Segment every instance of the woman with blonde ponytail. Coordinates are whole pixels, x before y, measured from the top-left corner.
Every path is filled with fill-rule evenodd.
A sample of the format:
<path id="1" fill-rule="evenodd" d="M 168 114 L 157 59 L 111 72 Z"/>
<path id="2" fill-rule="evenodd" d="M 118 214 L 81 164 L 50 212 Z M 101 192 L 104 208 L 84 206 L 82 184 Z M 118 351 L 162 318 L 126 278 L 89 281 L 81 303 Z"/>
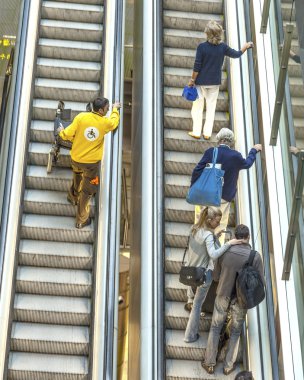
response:
<path id="1" fill-rule="evenodd" d="M 213 261 L 220 257 L 230 246 L 243 243 L 242 240 L 233 239 L 227 242 L 221 247 L 217 237 L 214 234 L 214 230 L 220 223 L 222 215 L 220 208 L 212 207 L 206 207 L 201 211 L 198 222 L 191 227 L 188 251 L 188 265 L 193 266 L 206 268 L 206 282 L 197 288 L 195 295 L 191 312 L 188 322 L 185 334 L 184 341 L 188 343 L 193 342 L 199 339 L 199 335 L 198 333 L 201 308 L 212 280 L 212 272 L 214 268 Z"/>

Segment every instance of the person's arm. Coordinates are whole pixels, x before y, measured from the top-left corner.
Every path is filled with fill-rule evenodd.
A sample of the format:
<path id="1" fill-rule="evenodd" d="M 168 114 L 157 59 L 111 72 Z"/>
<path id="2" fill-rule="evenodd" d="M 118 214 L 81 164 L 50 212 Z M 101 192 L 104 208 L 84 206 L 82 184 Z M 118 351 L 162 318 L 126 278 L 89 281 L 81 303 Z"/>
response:
<path id="1" fill-rule="evenodd" d="M 217 249 L 215 247 L 214 241 L 214 237 L 212 233 L 211 233 L 206 237 L 205 242 L 208 254 L 213 260 L 215 260 L 225 253 L 230 247 L 231 246 L 228 242 L 224 244 L 224 245 Z"/>
<path id="2" fill-rule="evenodd" d="M 263 149 L 261 144 L 257 144 L 253 146 L 253 147 L 250 151 L 246 159 L 243 158 L 240 152 L 239 155 L 239 168 L 242 169 L 247 169 L 251 167 L 255 161 L 256 159 L 256 154 Z"/>
<path id="3" fill-rule="evenodd" d="M 242 50 L 237 51 L 231 48 L 227 45 L 226 46 L 225 55 L 230 57 L 231 58 L 237 58 L 241 57 L 242 54 L 250 48 L 252 48 L 253 44 L 252 42 L 247 42 L 246 45 L 245 43 L 241 49 Z"/>
<path id="4" fill-rule="evenodd" d="M 118 127 L 120 118 L 119 110 L 120 106 L 120 103 L 114 103 L 111 115 L 107 118 L 106 119 L 106 127 L 105 129 L 106 133 L 114 130 Z"/>
<path id="5" fill-rule="evenodd" d="M 195 82 L 196 79 L 201 69 L 202 65 L 202 60 L 203 50 L 201 45 L 199 45 L 196 51 L 196 54 L 194 66 L 191 78 L 188 84 L 188 86 L 194 86 Z"/>
<path id="6" fill-rule="evenodd" d="M 297 155 L 302 151 L 298 148 L 294 146 L 290 146 L 290 147 L 289 149 L 292 154 Z"/>
<path id="7" fill-rule="evenodd" d="M 194 169 L 192 173 L 191 180 L 191 185 L 189 186 L 192 186 L 200 176 L 205 167 L 208 162 L 210 162 L 210 153 L 209 155 L 210 147 L 204 154 L 202 158 L 199 162 Z"/>
<path id="8" fill-rule="evenodd" d="M 59 136 L 64 140 L 68 140 L 72 142 L 73 142 L 79 122 L 80 116 L 81 118 L 80 114 L 76 116 L 73 121 L 69 126 L 64 129 L 60 131 Z"/>

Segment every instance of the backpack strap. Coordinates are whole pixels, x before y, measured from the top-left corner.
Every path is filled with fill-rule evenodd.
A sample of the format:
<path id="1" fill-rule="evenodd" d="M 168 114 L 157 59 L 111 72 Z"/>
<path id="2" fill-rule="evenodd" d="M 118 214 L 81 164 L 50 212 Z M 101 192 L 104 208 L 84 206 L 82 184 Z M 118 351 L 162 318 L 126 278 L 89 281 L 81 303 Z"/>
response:
<path id="1" fill-rule="evenodd" d="M 182 267 L 184 265 L 184 261 L 187 251 L 189 247 L 190 235 L 188 236 L 187 245 L 185 248 L 185 249 L 182 261 Z"/>
<path id="2" fill-rule="evenodd" d="M 257 252 L 255 250 L 251 250 L 250 253 L 249 257 L 248 262 L 247 262 L 249 266 L 252 266 L 255 255 Z"/>

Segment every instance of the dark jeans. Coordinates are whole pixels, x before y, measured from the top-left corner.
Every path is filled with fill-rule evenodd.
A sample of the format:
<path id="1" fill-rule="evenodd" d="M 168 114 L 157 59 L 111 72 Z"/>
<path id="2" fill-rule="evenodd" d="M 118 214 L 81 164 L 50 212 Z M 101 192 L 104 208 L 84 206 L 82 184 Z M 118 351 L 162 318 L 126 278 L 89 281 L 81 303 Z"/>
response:
<path id="1" fill-rule="evenodd" d="M 230 304 L 230 297 L 216 296 L 215 303 L 211 324 L 204 361 L 206 365 L 215 367 L 220 335 L 221 331 L 226 319 L 228 310 L 229 309 L 231 313 L 231 329 L 229 341 L 223 368 L 232 369 L 236 359 L 239 345 L 239 339 L 244 321 L 246 316 L 247 310 L 241 309 L 235 298 Z"/>
<path id="2" fill-rule="evenodd" d="M 77 206 L 76 223 L 80 223 L 82 224 L 87 220 L 89 216 L 90 206 L 90 199 L 94 196 L 97 191 L 98 186 L 98 182 L 96 179 L 98 175 L 99 169 L 99 162 L 93 163 L 79 163 L 71 160 L 72 164 L 73 174 L 73 183 L 69 191 L 68 196 L 76 203 L 77 201 Z"/>

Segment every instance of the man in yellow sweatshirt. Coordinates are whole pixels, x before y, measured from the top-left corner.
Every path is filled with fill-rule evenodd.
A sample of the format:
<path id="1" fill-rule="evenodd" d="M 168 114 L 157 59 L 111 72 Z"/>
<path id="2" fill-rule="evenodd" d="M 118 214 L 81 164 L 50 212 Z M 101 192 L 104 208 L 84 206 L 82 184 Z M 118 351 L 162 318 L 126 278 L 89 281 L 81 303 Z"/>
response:
<path id="1" fill-rule="evenodd" d="M 93 112 L 83 112 L 77 115 L 71 124 L 66 128 L 61 130 L 59 135 L 63 139 L 73 142 L 71 153 L 71 160 L 73 172 L 73 183 L 68 193 L 67 198 L 70 203 L 77 205 L 76 224 L 76 228 L 80 229 L 91 224 L 91 219 L 89 216 L 89 204 L 90 200 L 96 193 L 99 182 L 98 176 L 99 168 L 99 164 L 103 156 L 104 138 L 105 134 L 116 129 L 118 126 L 120 117 L 119 114 L 120 103 L 114 103 L 111 115 L 108 117 L 105 116 L 109 109 L 109 100 L 105 98 L 96 98 L 93 102 Z"/>

